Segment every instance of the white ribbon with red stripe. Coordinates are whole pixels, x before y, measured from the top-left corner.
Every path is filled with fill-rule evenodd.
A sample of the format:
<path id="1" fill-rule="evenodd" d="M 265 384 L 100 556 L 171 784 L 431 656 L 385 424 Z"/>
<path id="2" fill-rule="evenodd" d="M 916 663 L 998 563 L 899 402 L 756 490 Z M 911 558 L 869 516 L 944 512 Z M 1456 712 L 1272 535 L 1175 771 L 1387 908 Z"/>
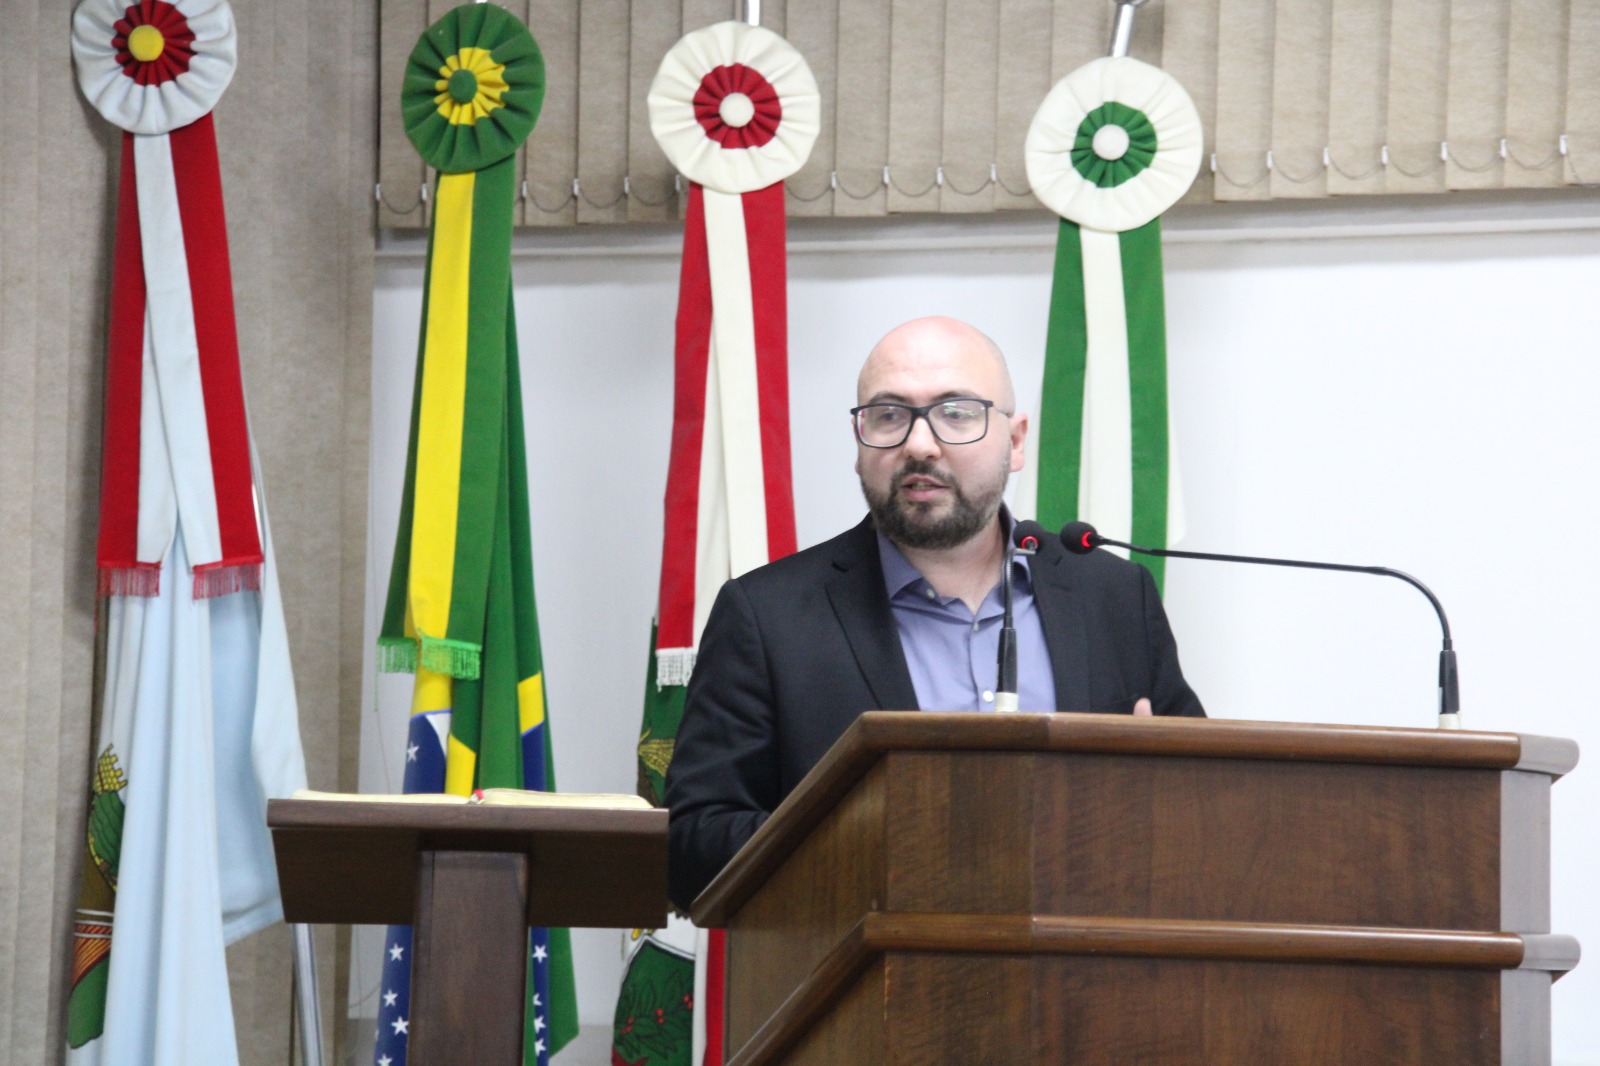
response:
<path id="1" fill-rule="evenodd" d="M 73 47 L 80 87 L 102 115 L 125 130 L 114 271 L 98 560 L 105 594 L 155 595 L 161 565 L 181 521 L 196 596 L 212 596 L 258 586 L 263 558 L 239 362 L 220 170 L 210 111 L 227 87 L 235 65 L 235 31 L 230 9 L 224 0 L 84 0 L 73 16 Z"/>
<path id="2" fill-rule="evenodd" d="M 667 495 L 657 651 L 657 684 L 686 684 L 708 611 L 722 582 L 795 550 L 788 416 L 785 228 L 782 180 L 803 166 L 820 127 L 820 96 L 806 61 L 775 32 L 737 22 L 725 22 L 688 34 L 667 54 L 648 94 L 652 131 L 671 161 L 691 180 L 677 321 L 675 422 Z"/>

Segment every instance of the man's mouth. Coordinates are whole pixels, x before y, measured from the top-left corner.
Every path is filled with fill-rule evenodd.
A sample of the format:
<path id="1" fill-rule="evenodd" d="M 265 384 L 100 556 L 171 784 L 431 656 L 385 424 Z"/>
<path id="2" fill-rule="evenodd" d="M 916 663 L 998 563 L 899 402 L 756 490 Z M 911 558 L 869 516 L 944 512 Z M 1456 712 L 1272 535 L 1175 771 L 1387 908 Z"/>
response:
<path id="1" fill-rule="evenodd" d="M 948 488 L 945 482 L 937 478 L 923 474 L 911 474 L 900 478 L 897 487 L 898 493 L 905 499 L 915 502 L 926 502 L 940 497 Z"/>

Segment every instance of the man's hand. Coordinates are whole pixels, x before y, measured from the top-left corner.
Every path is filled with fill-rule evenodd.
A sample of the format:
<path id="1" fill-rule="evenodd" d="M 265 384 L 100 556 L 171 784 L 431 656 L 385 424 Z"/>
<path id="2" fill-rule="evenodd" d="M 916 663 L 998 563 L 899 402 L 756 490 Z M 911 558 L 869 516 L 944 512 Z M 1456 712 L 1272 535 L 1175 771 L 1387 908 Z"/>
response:
<path id="1" fill-rule="evenodd" d="M 1134 705 L 1132 713 L 1135 716 L 1153 716 L 1152 704 L 1150 698 L 1139 698 Z"/>

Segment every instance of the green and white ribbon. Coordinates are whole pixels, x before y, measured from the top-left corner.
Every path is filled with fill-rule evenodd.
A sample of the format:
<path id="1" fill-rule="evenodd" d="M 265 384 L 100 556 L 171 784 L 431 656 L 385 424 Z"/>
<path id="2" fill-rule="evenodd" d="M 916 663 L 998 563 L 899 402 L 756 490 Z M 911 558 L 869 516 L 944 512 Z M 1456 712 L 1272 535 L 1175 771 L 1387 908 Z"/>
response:
<path id="1" fill-rule="evenodd" d="M 1034 116 L 1024 148 L 1029 179 L 1039 200 L 1062 216 L 1053 282 L 1041 403 L 1015 508 L 1051 527 L 1083 517 L 1109 537 L 1160 548 L 1181 536 L 1181 510 L 1169 429 L 1164 301 L 1159 215 L 1186 192 L 1199 168 L 1202 144 L 1201 124 L 1191 100 L 1178 83 L 1160 70 L 1125 56 L 1095 60 L 1057 82 Z M 1147 560 L 1159 582 L 1161 560 Z"/>

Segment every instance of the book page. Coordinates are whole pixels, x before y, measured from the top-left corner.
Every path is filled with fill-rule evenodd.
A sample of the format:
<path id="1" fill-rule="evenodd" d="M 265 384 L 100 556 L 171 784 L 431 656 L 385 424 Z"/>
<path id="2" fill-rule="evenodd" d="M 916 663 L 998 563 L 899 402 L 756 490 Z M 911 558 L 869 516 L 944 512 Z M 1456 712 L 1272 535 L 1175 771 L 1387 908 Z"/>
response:
<path id="1" fill-rule="evenodd" d="M 607 794 L 546 792 L 501 788 L 492 788 L 480 791 L 480 803 L 487 805 L 508 805 L 576 809 L 607 809 L 611 810 L 654 809 L 647 800 L 633 794 Z"/>
<path id="2" fill-rule="evenodd" d="M 469 802 L 467 797 L 446 793 L 378 794 L 324 792 L 307 789 L 295 790 L 290 798 L 297 800 L 356 802 L 377 802 L 388 803 L 465 805 Z"/>

